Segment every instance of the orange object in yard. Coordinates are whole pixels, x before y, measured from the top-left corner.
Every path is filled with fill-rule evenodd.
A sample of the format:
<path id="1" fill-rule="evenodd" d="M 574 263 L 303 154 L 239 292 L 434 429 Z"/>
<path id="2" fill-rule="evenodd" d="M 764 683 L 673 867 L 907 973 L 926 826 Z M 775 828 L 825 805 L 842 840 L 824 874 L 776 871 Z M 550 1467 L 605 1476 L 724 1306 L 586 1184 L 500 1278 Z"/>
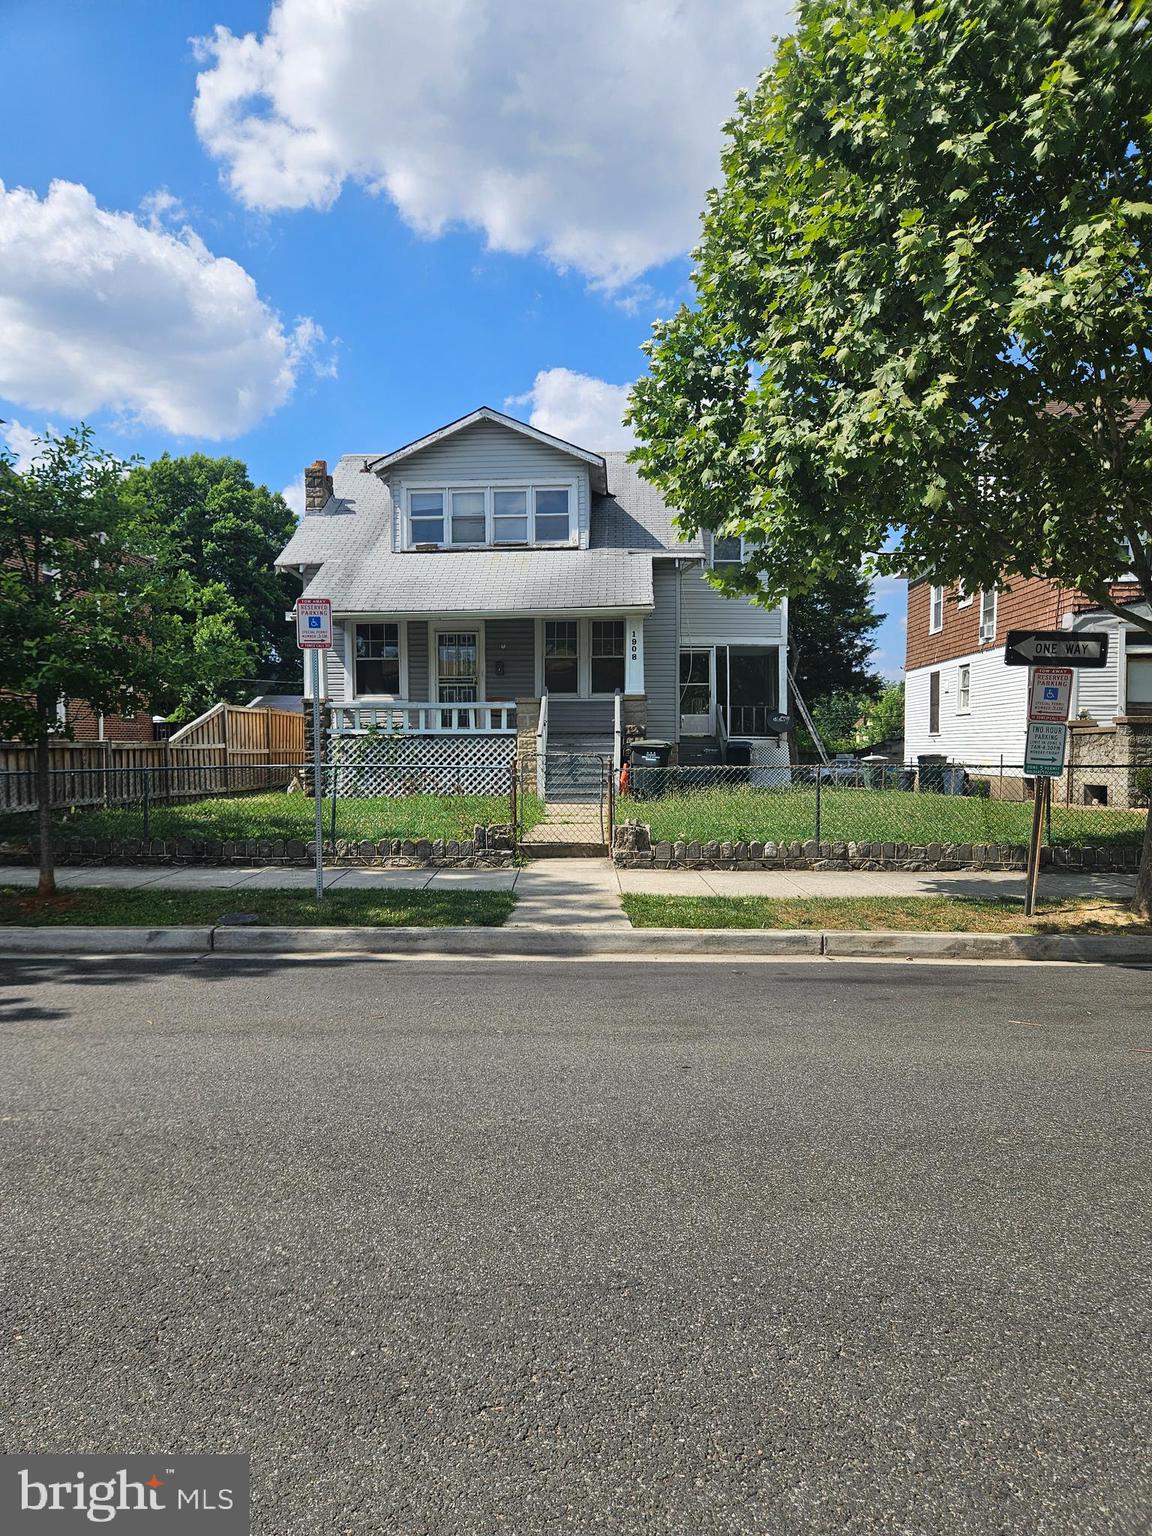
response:
<path id="1" fill-rule="evenodd" d="M 619 781 L 619 795 L 624 796 L 629 795 L 630 785 L 630 770 L 629 766 L 626 762 L 620 770 Z"/>

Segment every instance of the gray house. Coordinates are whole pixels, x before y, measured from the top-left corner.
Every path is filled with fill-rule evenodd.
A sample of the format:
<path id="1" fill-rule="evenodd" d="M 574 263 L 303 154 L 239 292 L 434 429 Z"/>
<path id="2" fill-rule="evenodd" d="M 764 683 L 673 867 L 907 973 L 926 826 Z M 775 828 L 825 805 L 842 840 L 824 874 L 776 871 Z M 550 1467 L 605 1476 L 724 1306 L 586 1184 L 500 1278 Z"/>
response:
<path id="1" fill-rule="evenodd" d="M 753 762 L 771 766 L 786 761 L 786 742 L 771 731 L 786 703 L 786 612 L 722 596 L 706 581 L 706 567 L 740 562 L 739 539 L 682 540 L 673 525 L 673 512 L 620 453 L 605 454 L 569 443 L 486 407 L 389 453 L 343 456 L 330 476 L 323 460 L 305 470 L 306 513 L 276 564 L 299 575 L 304 594 L 332 600 L 337 647 L 325 655 L 324 692 L 336 734 L 411 737 L 413 763 L 433 747 L 459 761 L 510 762 L 518 750 L 541 767 L 564 752 L 610 754 L 618 766 L 628 734 L 665 739 L 683 761 L 713 760 L 730 737 L 750 742 Z"/>

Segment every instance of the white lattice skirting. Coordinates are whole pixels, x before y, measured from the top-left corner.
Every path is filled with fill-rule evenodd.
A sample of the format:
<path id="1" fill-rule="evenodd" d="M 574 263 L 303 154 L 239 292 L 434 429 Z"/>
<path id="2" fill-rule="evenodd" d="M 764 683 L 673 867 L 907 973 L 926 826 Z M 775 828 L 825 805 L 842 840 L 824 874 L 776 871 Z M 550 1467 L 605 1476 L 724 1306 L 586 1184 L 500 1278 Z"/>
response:
<path id="1" fill-rule="evenodd" d="M 336 798 L 390 797 L 399 798 L 415 794 L 507 794 L 515 759 L 516 737 L 508 735 L 472 736 L 406 735 L 386 738 L 335 737 L 327 774 L 326 793 L 330 795 L 335 787 Z"/>

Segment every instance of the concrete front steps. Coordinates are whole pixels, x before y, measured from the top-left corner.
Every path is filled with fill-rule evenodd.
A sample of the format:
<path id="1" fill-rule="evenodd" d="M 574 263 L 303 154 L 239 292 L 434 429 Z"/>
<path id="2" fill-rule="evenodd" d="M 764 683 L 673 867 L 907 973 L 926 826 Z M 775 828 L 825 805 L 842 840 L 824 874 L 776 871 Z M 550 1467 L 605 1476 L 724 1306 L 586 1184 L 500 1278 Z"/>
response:
<path id="1" fill-rule="evenodd" d="M 598 805 L 603 792 L 605 773 L 610 768 L 612 753 L 612 739 L 594 735 L 557 735 L 549 736 L 546 763 L 546 800 L 569 806 L 578 805 Z"/>

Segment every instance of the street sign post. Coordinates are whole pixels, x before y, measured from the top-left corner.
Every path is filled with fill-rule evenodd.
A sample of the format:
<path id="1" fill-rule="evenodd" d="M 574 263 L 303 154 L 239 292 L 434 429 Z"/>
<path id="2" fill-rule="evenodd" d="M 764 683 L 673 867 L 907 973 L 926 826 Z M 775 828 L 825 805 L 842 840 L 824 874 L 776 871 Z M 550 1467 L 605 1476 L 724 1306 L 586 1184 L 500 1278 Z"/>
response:
<path id="1" fill-rule="evenodd" d="M 331 602 L 328 598 L 298 598 L 295 609 L 298 647 L 310 653 L 313 730 L 313 772 L 314 776 L 316 897 L 319 902 L 323 897 L 323 819 L 321 715 L 320 709 L 321 679 L 320 652 L 333 647 Z"/>
<path id="2" fill-rule="evenodd" d="M 1064 630 L 1050 631 L 1009 631 L 1006 637 L 1004 661 L 1007 665 L 1030 666 L 1044 665 L 1077 668 L 1103 668 L 1107 663 L 1109 638 L 1108 633 Z"/>

